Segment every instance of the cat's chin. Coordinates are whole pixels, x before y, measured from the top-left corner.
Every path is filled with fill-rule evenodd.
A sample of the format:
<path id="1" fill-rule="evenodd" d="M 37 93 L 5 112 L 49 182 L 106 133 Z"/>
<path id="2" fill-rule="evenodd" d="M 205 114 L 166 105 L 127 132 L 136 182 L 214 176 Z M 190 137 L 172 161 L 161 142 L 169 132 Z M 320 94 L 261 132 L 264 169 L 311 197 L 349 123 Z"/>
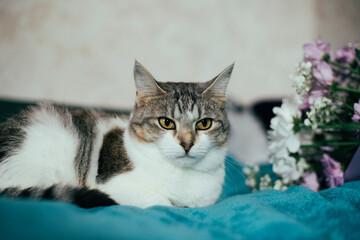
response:
<path id="1" fill-rule="evenodd" d="M 174 164 L 179 167 L 186 167 L 184 168 L 190 167 L 194 165 L 200 161 L 199 159 L 192 157 L 191 157 L 188 155 L 184 155 L 182 156 L 176 157 L 168 160 L 170 160 Z"/>
<path id="2" fill-rule="evenodd" d="M 179 160 L 190 161 L 191 159 L 192 161 L 197 159 L 196 158 L 185 154 L 185 155 L 178 157 L 176 158 Z"/>

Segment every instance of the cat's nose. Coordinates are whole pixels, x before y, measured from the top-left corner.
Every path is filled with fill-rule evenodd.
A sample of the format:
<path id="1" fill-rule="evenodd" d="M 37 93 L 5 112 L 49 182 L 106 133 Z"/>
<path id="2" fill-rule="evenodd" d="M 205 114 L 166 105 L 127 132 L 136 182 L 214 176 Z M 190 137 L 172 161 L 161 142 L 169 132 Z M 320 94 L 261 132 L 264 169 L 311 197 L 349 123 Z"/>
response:
<path id="1" fill-rule="evenodd" d="M 184 149 L 186 153 L 188 153 L 190 149 L 193 145 L 193 143 L 191 142 L 181 142 L 180 144 Z"/>

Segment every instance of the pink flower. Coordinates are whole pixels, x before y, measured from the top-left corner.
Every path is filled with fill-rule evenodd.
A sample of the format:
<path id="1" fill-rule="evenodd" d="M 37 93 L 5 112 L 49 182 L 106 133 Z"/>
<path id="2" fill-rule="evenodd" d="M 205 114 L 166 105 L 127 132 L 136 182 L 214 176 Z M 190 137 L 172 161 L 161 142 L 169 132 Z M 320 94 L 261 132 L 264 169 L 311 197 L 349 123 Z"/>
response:
<path id="1" fill-rule="evenodd" d="M 303 182 L 299 185 L 301 185 L 310 189 L 314 191 L 315 192 L 317 192 L 319 188 L 319 184 L 316 173 L 314 172 L 308 173 L 310 172 L 305 172 L 303 176 Z"/>
<path id="2" fill-rule="evenodd" d="M 309 61 L 314 65 L 316 65 L 320 63 L 326 55 L 331 56 L 330 48 L 330 44 L 326 44 L 320 39 L 319 39 L 314 42 L 308 43 L 303 46 L 304 54 L 304 61 Z"/>
<path id="3" fill-rule="evenodd" d="M 359 103 L 354 103 L 354 116 L 353 114 L 352 119 L 354 122 L 358 122 L 360 119 L 360 101 L 359 99 Z"/>
<path id="4" fill-rule="evenodd" d="M 344 175 L 341 169 L 341 167 L 340 163 L 331 158 L 328 154 L 323 154 L 322 158 L 320 161 L 323 167 L 323 172 L 325 180 L 327 187 L 332 188 L 336 187 L 343 184 L 344 182 Z"/>
<path id="5" fill-rule="evenodd" d="M 354 60 L 356 56 L 355 53 L 355 49 L 357 46 L 357 44 L 355 43 L 350 43 L 349 45 L 337 50 L 335 60 L 342 63 L 349 64 Z"/>
<path id="6" fill-rule="evenodd" d="M 329 64 L 323 61 L 321 61 L 318 65 L 313 68 L 313 75 L 316 80 L 321 84 L 327 85 L 331 85 L 334 78 L 334 75 L 332 70 Z"/>

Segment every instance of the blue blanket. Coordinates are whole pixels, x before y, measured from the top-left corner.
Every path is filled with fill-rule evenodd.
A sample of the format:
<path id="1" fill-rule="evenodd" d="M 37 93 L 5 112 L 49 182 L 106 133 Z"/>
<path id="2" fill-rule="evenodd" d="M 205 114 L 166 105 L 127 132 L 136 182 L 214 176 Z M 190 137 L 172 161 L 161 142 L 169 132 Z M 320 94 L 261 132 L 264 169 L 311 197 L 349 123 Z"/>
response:
<path id="1" fill-rule="evenodd" d="M 341 187 L 326 190 L 316 193 L 306 188 L 300 186 L 292 187 L 284 192 L 269 190 L 251 193 L 244 183 L 244 178 L 240 173 L 241 167 L 232 165 L 227 171 L 226 184 L 222 195 L 218 203 L 213 206 L 203 208 L 181 209 L 157 206 L 146 209 L 126 206 L 115 206 L 85 210 L 70 204 L 49 201 L 15 200 L 0 198 L 0 239 L 124 239 L 356 239 L 360 239 L 360 181 L 346 183 Z"/>

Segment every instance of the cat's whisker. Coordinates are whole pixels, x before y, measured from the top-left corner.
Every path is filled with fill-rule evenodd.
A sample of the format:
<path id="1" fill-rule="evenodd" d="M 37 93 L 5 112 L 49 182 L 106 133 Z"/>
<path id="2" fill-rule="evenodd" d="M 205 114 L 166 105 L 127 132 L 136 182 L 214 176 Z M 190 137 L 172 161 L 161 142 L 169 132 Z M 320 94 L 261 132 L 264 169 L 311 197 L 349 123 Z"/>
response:
<path id="1" fill-rule="evenodd" d="M 236 163 L 229 161 L 231 160 L 225 159 L 225 163 L 228 163 L 228 166 L 232 167 L 232 169 L 233 169 L 237 172 L 243 177 L 245 181 L 247 181 L 247 177 L 238 169 L 234 166 L 234 165 L 242 167 L 240 164 L 236 164 Z M 257 191 L 256 186 L 252 185 L 254 184 L 249 183 L 251 188 L 252 188 L 252 191 L 256 191 L 256 189 Z M 249 186 L 248 183 L 247 185 Z"/>
<path id="2" fill-rule="evenodd" d="M 233 165 L 239 166 L 239 167 L 243 168 L 244 166 L 244 165 L 235 161 L 232 161 L 228 159 L 226 159 L 226 161 Z"/>
<path id="3" fill-rule="evenodd" d="M 233 179 L 232 181 L 231 178 L 229 176 L 225 175 L 227 178 L 228 176 L 228 178 L 231 182 L 235 184 L 236 191 L 238 194 L 239 190 L 239 189 L 236 181 L 234 177 L 232 172 L 229 172 L 231 176 Z"/>

